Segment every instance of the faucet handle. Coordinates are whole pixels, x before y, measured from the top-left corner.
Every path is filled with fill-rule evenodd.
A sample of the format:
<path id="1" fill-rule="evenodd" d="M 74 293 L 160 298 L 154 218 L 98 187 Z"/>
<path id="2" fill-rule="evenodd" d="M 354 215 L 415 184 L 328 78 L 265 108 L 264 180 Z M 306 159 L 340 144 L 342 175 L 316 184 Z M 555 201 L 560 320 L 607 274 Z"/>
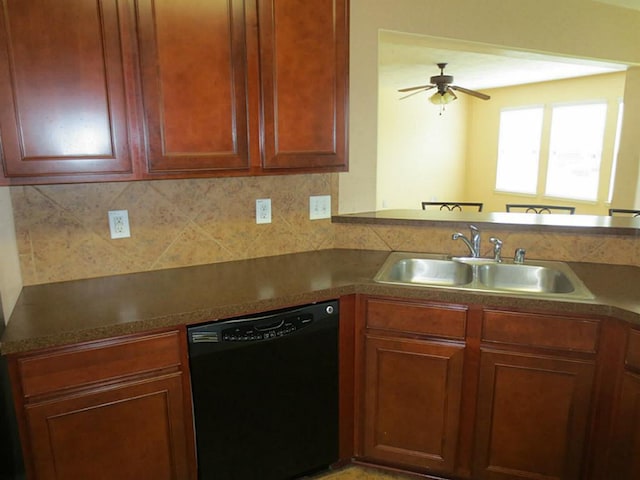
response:
<path id="1" fill-rule="evenodd" d="M 503 243 L 499 238 L 495 237 L 490 237 L 489 240 L 494 246 L 493 250 L 494 254 L 494 260 L 499 263 L 502 262 L 501 253 L 501 251 Z"/>
<path id="2" fill-rule="evenodd" d="M 515 250 L 514 259 L 514 263 L 520 264 L 524 263 L 525 259 L 526 250 L 523 248 L 518 248 Z"/>

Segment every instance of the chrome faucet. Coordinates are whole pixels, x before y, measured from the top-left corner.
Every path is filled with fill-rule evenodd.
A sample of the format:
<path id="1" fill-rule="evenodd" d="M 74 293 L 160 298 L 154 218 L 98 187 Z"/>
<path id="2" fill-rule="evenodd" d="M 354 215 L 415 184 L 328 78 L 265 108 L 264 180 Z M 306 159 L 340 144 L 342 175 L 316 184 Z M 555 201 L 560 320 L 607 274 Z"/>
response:
<path id="1" fill-rule="evenodd" d="M 494 261 L 498 263 L 502 263 L 501 252 L 503 243 L 499 238 L 495 237 L 490 237 L 489 242 L 490 242 L 494 245 L 493 249 L 494 257 Z"/>
<path id="2" fill-rule="evenodd" d="M 514 259 L 514 263 L 519 264 L 523 264 L 525 260 L 525 256 L 526 252 L 524 248 L 518 248 L 515 250 Z"/>
<path id="3" fill-rule="evenodd" d="M 462 240 L 469 249 L 472 257 L 476 258 L 480 256 L 480 244 L 481 238 L 479 229 L 474 225 L 469 225 L 470 230 L 471 234 L 471 241 L 466 236 L 459 232 L 453 234 L 451 239 L 455 240 L 459 239 Z"/>

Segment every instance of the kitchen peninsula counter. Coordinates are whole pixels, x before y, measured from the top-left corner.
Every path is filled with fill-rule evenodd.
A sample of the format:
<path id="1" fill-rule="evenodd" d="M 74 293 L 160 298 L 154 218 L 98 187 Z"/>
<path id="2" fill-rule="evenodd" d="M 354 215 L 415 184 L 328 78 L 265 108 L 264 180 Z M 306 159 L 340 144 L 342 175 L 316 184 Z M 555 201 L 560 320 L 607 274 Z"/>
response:
<path id="1" fill-rule="evenodd" d="M 546 214 L 539 215 L 528 213 L 446 211 L 432 210 L 402 209 L 390 209 L 375 211 L 337 215 L 332 217 L 332 222 L 341 224 L 366 225 L 420 226 L 421 227 L 446 225 L 450 227 L 466 228 L 471 223 L 481 227 L 495 228 L 496 227 L 507 228 L 511 231 L 543 232 L 591 234 L 630 236 L 638 236 L 640 228 L 640 218 L 636 217 L 590 215 Z"/>
<path id="2" fill-rule="evenodd" d="M 611 316 L 640 326 L 640 267 L 582 263 L 568 263 L 596 298 L 589 300 L 566 300 L 506 294 L 502 295 L 433 287 L 409 287 L 375 283 L 372 279 L 390 252 L 382 251 L 330 249 L 324 250 L 205 265 L 31 286 L 24 287 L 2 338 L 1 353 L 7 354 L 122 335 L 178 325 L 193 324 L 303 304 L 358 293 L 513 308 L 523 308 L 560 313 Z"/>

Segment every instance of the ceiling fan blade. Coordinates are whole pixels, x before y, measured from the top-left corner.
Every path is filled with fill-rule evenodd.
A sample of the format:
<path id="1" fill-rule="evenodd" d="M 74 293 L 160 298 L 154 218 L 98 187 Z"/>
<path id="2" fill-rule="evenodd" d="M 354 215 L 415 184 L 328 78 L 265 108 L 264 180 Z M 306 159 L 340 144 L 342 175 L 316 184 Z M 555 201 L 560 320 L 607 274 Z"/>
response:
<path id="1" fill-rule="evenodd" d="M 457 86 L 452 86 L 449 87 L 454 90 L 462 92 L 481 99 L 484 100 L 488 100 L 492 97 L 483 93 Z"/>
<path id="2" fill-rule="evenodd" d="M 424 92 L 422 91 L 426 91 L 432 88 L 434 88 L 433 86 L 429 86 L 420 90 L 410 93 L 399 98 L 399 100 L 402 100 L 412 96 Z"/>
<path id="3" fill-rule="evenodd" d="M 422 89 L 434 88 L 436 86 L 432 85 L 421 85 L 423 86 L 418 86 L 400 89 L 399 88 L 398 92 L 406 92 L 415 90 Z"/>

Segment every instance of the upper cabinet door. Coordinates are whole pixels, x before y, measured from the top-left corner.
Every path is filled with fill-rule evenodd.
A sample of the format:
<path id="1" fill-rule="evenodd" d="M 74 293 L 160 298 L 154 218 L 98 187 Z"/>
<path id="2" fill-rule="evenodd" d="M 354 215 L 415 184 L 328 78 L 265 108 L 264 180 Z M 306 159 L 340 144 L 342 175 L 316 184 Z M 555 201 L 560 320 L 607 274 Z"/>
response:
<path id="1" fill-rule="evenodd" d="M 148 169 L 152 174 L 173 173 L 203 174 L 226 169 L 249 169 L 247 113 L 245 11 L 244 0 L 138 0 L 137 5 L 140 56 Z"/>
<path id="2" fill-rule="evenodd" d="M 121 178 L 132 172 L 125 80 L 123 64 L 122 22 L 127 20 L 126 12 L 118 12 L 118 0 L 0 0 L 0 153 L 5 175 L 14 178 L 16 183 L 37 183 L 46 177 L 55 182 L 102 175 L 101 180 Z"/>
<path id="3" fill-rule="evenodd" d="M 260 48 L 263 113 L 263 169 L 312 169 L 345 170 L 347 164 L 346 141 L 346 121 L 348 69 L 348 0 L 258 0 L 259 10 Z"/>

